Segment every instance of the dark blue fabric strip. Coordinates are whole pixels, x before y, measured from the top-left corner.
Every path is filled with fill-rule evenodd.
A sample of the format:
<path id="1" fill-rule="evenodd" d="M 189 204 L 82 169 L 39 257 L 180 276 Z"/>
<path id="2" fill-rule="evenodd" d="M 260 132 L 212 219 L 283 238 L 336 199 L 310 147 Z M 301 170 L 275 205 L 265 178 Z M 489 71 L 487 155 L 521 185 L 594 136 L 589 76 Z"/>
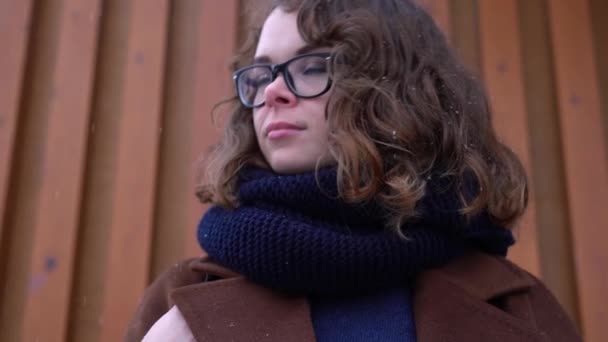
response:
<path id="1" fill-rule="evenodd" d="M 393 341 L 410 342 L 416 341 L 415 328 L 410 291 L 405 289 L 391 289 L 375 293 L 350 297 L 310 297 L 312 322 L 318 342 L 356 342 L 360 341 L 371 342 L 389 342 Z"/>

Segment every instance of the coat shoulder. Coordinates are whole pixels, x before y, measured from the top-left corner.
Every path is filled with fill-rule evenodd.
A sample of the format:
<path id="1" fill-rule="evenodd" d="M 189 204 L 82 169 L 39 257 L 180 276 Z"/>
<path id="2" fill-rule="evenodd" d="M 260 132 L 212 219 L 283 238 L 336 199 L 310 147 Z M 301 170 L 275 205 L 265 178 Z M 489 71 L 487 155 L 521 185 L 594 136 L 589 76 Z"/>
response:
<path id="1" fill-rule="evenodd" d="M 422 311 L 435 318 L 436 312 L 446 312 L 455 306 L 468 307 L 471 311 L 465 316 L 470 318 L 470 329 L 475 330 L 481 327 L 488 327 L 495 323 L 495 333 L 501 325 L 505 332 L 519 330 L 519 335 L 512 340 L 522 341 L 522 336 L 533 337 L 528 340 L 549 341 L 581 341 L 577 328 L 556 299 L 542 282 L 531 274 L 505 258 L 478 252 L 470 252 L 443 267 L 425 272 L 417 280 L 417 296 L 423 299 Z M 464 312 L 455 312 L 453 316 L 464 317 Z M 465 321 L 458 325 L 467 326 Z M 474 322 L 473 316 L 477 317 Z"/>
<path id="2" fill-rule="evenodd" d="M 545 333 L 548 341 L 583 341 L 578 329 L 571 317 L 565 311 L 557 299 L 542 281 L 527 271 L 501 257 L 501 261 L 513 270 L 519 273 L 521 277 L 527 279 L 531 285 L 524 293 L 515 293 L 509 294 L 503 304 L 505 310 L 517 311 L 523 318 L 530 319 L 537 328 Z M 524 314 L 530 313 L 529 318 Z"/>
<path id="3" fill-rule="evenodd" d="M 206 271 L 198 266 L 205 258 L 192 258 L 183 260 L 173 265 L 154 280 L 145 291 L 141 299 L 134 315 L 127 328 L 125 337 L 125 341 L 141 341 L 145 335 L 158 319 L 171 309 L 174 304 L 170 295 L 174 289 L 198 283 L 205 281 L 206 275 Z"/>
<path id="4" fill-rule="evenodd" d="M 571 317 L 565 311 L 557 299 L 541 280 L 540 280 L 525 270 L 519 269 L 532 281 L 533 285 L 528 290 L 526 298 L 532 312 L 532 318 L 536 326 L 550 337 L 548 340 L 553 341 L 583 341 L 579 330 Z"/>

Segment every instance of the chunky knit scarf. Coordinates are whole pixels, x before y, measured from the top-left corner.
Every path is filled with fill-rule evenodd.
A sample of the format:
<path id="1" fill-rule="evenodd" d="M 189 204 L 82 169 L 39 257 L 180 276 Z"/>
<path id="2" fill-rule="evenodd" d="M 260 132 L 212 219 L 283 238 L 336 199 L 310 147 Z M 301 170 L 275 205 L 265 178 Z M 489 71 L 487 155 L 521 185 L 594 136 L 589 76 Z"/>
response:
<path id="1" fill-rule="evenodd" d="M 240 203 L 238 208 L 231 210 L 216 206 L 207 211 L 200 222 L 197 234 L 200 245 L 216 261 L 244 275 L 253 281 L 266 286 L 287 291 L 312 294 L 349 293 L 405 285 L 417 272 L 444 264 L 472 247 L 491 253 L 505 255 L 508 247 L 515 242 L 510 232 L 493 224 L 485 213 L 466 221 L 459 212 L 460 205 L 455 191 L 447 191 L 437 182 L 430 189 L 417 207 L 421 217 L 406 224 L 406 240 L 383 228 L 387 212 L 374 203 L 349 204 L 338 198 L 335 169 L 323 169 L 316 173 L 282 176 L 262 169 L 249 169 L 241 173 L 238 196 Z"/>

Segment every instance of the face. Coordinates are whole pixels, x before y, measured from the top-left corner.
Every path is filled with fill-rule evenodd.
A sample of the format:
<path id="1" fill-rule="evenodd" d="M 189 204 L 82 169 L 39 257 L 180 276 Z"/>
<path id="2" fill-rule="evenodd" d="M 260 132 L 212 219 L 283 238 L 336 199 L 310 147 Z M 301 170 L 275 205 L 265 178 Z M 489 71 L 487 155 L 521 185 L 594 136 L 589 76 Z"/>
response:
<path id="1" fill-rule="evenodd" d="M 282 174 L 291 174 L 312 171 L 320 159 L 320 165 L 324 166 L 332 163 L 328 151 L 328 126 L 325 116 L 325 107 L 332 90 L 320 96 L 313 98 L 299 98 L 291 92 L 285 82 L 283 74 L 279 74 L 277 78 L 265 88 L 263 95 L 265 104 L 253 110 L 253 118 L 256 135 L 261 151 L 271 168 L 276 172 Z M 277 7 L 269 16 L 264 23 L 256 51 L 256 59 L 273 64 L 282 63 L 300 54 L 303 48 L 307 45 L 299 34 L 297 24 L 297 13 L 287 13 Z M 329 49 L 314 49 L 306 52 L 325 52 Z"/>

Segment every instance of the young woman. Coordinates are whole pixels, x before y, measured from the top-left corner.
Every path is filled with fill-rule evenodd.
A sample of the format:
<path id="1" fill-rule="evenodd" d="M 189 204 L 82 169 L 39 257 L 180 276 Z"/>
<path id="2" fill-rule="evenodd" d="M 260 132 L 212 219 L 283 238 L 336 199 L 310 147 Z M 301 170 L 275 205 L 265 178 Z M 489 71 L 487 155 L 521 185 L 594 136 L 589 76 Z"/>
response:
<path id="1" fill-rule="evenodd" d="M 525 210 L 528 195 L 525 173 L 516 156 L 497 140 L 491 124 L 488 101 L 480 85 L 458 62 L 429 15 L 407 0 L 278 0 L 272 5 L 264 22 L 239 54 L 233 75 L 239 104 L 230 117 L 225 133 L 206 162 L 206 177 L 197 193 L 203 201 L 215 204 L 203 217 L 198 228 L 198 239 L 207 256 L 179 263 L 156 280 L 147 291 L 129 329 L 126 340 L 167 341 L 578 341 L 581 337 L 558 303 L 538 280 L 503 258 L 514 241 L 510 229 Z"/>

